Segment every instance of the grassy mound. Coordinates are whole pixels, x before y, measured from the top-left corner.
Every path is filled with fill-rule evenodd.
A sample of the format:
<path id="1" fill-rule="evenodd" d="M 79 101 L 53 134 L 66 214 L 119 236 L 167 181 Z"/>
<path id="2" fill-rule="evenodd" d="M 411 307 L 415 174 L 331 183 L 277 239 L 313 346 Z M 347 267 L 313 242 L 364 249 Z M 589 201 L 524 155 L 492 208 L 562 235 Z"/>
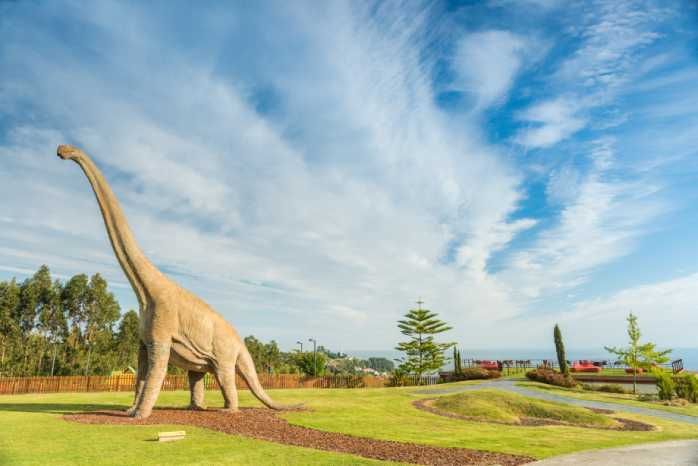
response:
<path id="1" fill-rule="evenodd" d="M 613 428 L 619 425 L 617 421 L 605 415 L 596 413 L 584 408 L 577 407 L 525 397 L 517 394 L 504 392 L 496 390 L 478 390 L 437 398 L 432 404 L 435 408 L 460 416 L 488 422 L 498 422 L 510 424 L 525 424 L 534 421 L 547 421 L 553 423 L 563 423 L 573 425 L 606 428 Z"/>

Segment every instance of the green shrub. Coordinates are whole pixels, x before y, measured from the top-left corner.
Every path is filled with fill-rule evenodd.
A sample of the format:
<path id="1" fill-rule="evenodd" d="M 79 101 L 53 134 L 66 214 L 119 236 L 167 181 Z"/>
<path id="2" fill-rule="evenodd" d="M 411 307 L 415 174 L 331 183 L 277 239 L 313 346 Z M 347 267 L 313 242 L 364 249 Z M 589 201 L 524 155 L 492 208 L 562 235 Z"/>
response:
<path id="1" fill-rule="evenodd" d="M 577 382 L 570 376 L 555 371 L 551 369 L 543 368 L 537 368 L 539 369 L 532 370 L 526 373 L 526 377 L 532 380 L 552 385 L 569 388 L 573 388 L 577 386 Z"/>
<path id="2" fill-rule="evenodd" d="M 501 378 L 501 372 L 497 370 L 490 370 L 479 368 L 467 368 L 463 369 L 461 374 L 462 380 L 488 379 Z"/>
<path id="3" fill-rule="evenodd" d="M 695 375 L 691 374 L 686 374 L 681 377 L 676 379 L 676 385 L 675 389 L 677 396 L 686 400 L 692 403 L 698 403 L 698 379 Z"/>
<path id="4" fill-rule="evenodd" d="M 408 380 L 407 373 L 402 368 L 398 366 L 394 370 L 390 376 L 387 385 L 391 387 L 399 387 L 408 385 Z"/>
<path id="5" fill-rule="evenodd" d="M 665 372 L 657 372 L 655 376 L 656 378 L 657 395 L 660 400 L 671 400 L 673 397 L 675 389 L 675 384 L 671 375 Z"/>
<path id="6" fill-rule="evenodd" d="M 444 377 L 446 382 L 451 382 L 467 380 L 490 379 L 497 378 L 501 377 L 501 371 L 482 369 L 484 368 L 463 368 L 460 373 L 450 374 Z"/>
<path id="7" fill-rule="evenodd" d="M 601 385 L 583 384 L 584 390 L 595 391 L 610 393 L 624 394 L 629 392 L 622 386 L 618 384 L 607 384 Z"/>

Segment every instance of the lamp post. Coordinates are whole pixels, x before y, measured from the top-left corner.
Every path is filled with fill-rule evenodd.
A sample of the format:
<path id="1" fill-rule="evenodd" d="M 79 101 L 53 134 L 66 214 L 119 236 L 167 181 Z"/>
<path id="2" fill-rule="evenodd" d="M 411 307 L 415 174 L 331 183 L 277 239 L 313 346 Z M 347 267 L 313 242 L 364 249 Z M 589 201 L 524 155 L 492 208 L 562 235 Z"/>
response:
<path id="1" fill-rule="evenodd" d="M 316 353 L 316 343 L 317 345 L 316 339 L 312 338 L 309 338 L 309 341 L 313 343 L 313 376 L 317 376 L 317 372 Z"/>
<path id="2" fill-rule="evenodd" d="M 299 345 L 300 345 L 300 353 L 303 353 L 303 343 L 300 341 L 295 342 Z"/>

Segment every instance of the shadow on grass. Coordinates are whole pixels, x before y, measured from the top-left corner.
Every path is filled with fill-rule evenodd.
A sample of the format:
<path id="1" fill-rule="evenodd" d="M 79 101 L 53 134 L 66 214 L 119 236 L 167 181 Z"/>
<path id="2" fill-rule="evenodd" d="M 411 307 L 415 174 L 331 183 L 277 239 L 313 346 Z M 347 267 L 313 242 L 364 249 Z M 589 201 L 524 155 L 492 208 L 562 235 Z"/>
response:
<path id="1" fill-rule="evenodd" d="M 6 411 L 11 412 L 41 413 L 58 414 L 72 414 L 97 411 L 110 410 L 126 410 L 129 406 L 112 404 L 90 404 L 58 403 L 0 403 L 0 412 Z"/>

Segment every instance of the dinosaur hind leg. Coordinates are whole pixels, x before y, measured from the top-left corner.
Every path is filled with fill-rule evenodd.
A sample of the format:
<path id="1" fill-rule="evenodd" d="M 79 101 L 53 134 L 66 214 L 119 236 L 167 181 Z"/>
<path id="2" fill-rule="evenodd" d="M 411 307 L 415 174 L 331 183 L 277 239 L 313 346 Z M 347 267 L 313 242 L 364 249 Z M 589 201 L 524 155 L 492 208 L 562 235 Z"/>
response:
<path id="1" fill-rule="evenodd" d="M 230 412 L 238 412 L 238 395 L 236 385 L 236 377 L 235 366 L 234 364 L 230 366 L 226 365 L 217 369 L 216 374 L 224 399 L 224 410 Z"/>
<path id="2" fill-rule="evenodd" d="M 188 371 L 188 375 L 191 398 L 189 409 L 196 410 L 205 410 L 204 397 L 205 389 L 204 382 L 205 372 Z"/>

